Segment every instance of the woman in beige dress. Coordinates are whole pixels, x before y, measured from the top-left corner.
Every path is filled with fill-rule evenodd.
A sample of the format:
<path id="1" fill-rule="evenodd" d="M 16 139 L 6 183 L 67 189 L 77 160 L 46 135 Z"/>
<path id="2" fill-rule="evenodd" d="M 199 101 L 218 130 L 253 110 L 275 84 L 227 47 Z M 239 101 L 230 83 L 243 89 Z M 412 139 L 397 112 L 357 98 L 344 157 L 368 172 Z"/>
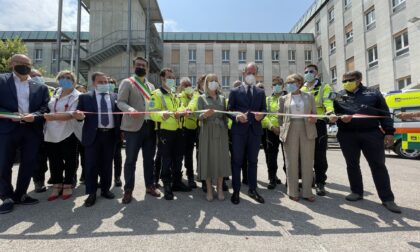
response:
<path id="1" fill-rule="evenodd" d="M 315 138 L 317 137 L 316 125 L 316 117 L 304 117 L 298 115 L 309 114 L 316 114 L 316 107 L 314 98 L 311 94 L 299 91 L 304 82 L 303 76 L 297 74 L 289 75 L 286 81 L 286 90 L 288 94 L 279 98 L 279 113 L 293 114 L 296 116 L 279 116 L 279 123 L 281 128 L 280 138 L 284 143 L 287 173 L 287 191 L 289 198 L 295 201 L 299 201 L 299 165 L 301 169 L 302 185 L 302 197 L 312 202 L 316 200 L 312 192 L 313 171 L 312 170 L 314 159 Z"/>
<path id="2" fill-rule="evenodd" d="M 198 170 L 199 180 L 206 181 L 207 193 L 207 201 L 213 201 L 213 192 L 212 179 L 217 179 L 217 196 L 220 201 L 225 199 L 222 187 L 223 183 L 223 177 L 227 177 L 231 175 L 231 164 L 229 152 L 227 118 L 226 114 L 219 113 L 215 113 L 215 110 L 226 111 L 226 98 L 221 94 L 220 87 L 217 76 L 214 74 L 209 74 L 204 81 L 204 94 L 200 95 L 197 102 L 197 110 L 207 110 L 199 115 L 200 125 L 199 141 Z"/>

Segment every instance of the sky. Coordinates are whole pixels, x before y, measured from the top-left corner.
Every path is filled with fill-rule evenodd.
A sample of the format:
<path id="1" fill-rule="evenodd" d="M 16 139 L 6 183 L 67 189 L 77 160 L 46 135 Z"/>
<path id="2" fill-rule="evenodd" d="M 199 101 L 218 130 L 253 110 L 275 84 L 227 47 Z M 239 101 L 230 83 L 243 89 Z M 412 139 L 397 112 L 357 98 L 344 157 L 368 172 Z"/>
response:
<path id="1" fill-rule="evenodd" d="M 187 32 L 288 32 L 315 0 L 157 0 L 165 23 L 165 31 Z M 57 29 L 58 0 L 0 0 L 0 6 L 8 6 L 0 9 L 0 31 L 53 31 Z M 63 12 L 63 31 L 76 31 L 77 0 L 64 0 Z M 82 31 L 89 31 L 89 15 L 83 10 L 82 17 Z"/>

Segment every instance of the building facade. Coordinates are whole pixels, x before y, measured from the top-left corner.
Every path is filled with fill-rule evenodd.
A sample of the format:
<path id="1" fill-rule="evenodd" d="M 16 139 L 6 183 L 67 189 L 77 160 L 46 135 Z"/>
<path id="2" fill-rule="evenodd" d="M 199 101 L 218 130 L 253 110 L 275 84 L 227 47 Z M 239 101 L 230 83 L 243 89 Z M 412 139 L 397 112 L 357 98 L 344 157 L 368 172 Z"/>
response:
<path id="1" fill-rule="evenodd" d="M 273 76 L 280 76 L 285 79 L 290 73 L 303 72 L 305 65 L 312 62 L 316 47 L 314 45 L 314 38 L 312 34 L 256 33 L 207 33 L 195 32 L 191 33 L 185 32 L 168 32 L 164 34 L 164 57 L 163 66 L 172 68 L 178 80 L 183 77 L 189 77 L 195 86 L 198 77 L 207 73 L 214 73 L 219 77 L 219 81 L 225 91 L 229 90 L 235 80 L 243 80 L 242 74 L 247 62 L 254 62 L 258 65 L 257 82 L 261 82 L 265 84 L 265 89 L 267 94 L 271 93 L 271 87 Z"/>
<path id="2" fill-rule="evenodd" d="M 404 88 L 415 88 L 420 86 L 420 29 L 420 1 L 416 0 L 316 0 L 313 4 L 290 31 L 296 33 L 314 33 L 315 41 L 317 62 L 320 67 L 323 79 L 333 84 L 337 84 L 336 89 L 341 87 L 341 75 L 347 71 L 354 70 L 360 70 L 364 76 L 364 83 L 372 87 L 376 87 L 383 91 L 398 90 Z"/>

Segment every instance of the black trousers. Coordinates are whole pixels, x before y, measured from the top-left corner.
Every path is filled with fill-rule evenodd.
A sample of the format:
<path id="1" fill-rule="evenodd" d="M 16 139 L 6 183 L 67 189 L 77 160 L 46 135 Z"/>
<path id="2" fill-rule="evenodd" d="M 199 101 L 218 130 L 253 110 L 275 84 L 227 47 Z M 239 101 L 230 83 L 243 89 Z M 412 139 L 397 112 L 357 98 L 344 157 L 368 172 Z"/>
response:
<path id="1" fill-rule="evenodd" d="M 248 181 L 248 167 L 246 155 L 245 154 L 241 169 L 242 171 L 242 177 L 243 181 Z M 229 150 L 232 158 L 232 149 L 233 151 L 232 138 L 231 132 L 229 129 L 228 133 L 229 141 Z M 247 150 L 245 150 L 245 153 L 247 153 Z"/>
<path id="2" fill-rule="evenodd" d="M 384 136 L 382 132 L 378 129 L 375 130 L 362 132 L 358 131 L 346 132 L 339 130 L 337 136 L 339 142 L 347 165 L 347 170 L 351 191 L 360 195 L 363 195 L 364 190 L 363 185 L 362 175 L 360 167 L 360 156 L 362 152 L 368 162 L 379 197 L 383 202 L 388 201 L 394 201 L 394 196 L 391 187 L 389 175 L 385 163 Z"/>
<path id="3" fill-rule="evenodd" d="M 183 153 L 180 147 L 180 143 L 184 141 L 182 132 L 181 128 L 175 131 L 164 130 L 160 129 L 159 138 L 161 153 L 162 164 L 161 177 L 164 184 L 169 184 L 172 182 L 176 182 L 181 181 L 182 177 L 182 173 L 181 173 Z"/>
<path id="4" fill-rule="evenodd" d="M 317 132 L 317 137 L 315 141 L 315 157 L 314 161 L 315 181 L 316 184 L 325 184 L 327 178 L 326 173 L 328 168 L 327 155 L 328 140 L 327 129 L 327 124 L 325 120 L 317 120 L 316 124 Z"/>
<path id="5" fill-rule="evenodd" d="M 122 173 L 122 155 L 121 153 L 122 149 L 123 141 L 120 137 L 116 140 L 116 144 L 114 156 L 114 178 L 120 178 Z"/>
<path id="6" fill-rule="evenodd" d="M 48 142 L 47 141 L 46 146 L 50 162 L 50 166 L 51 176 L 50 182 L 53 184 L 72 184 L 74 177 L 76 173 L 78 163 L 77 160 L 78 151 L 77 148 L 78 141 L 74 134 L 73 134 L 68 137 L 60 142 L 56 143 Z"/>
<path id="7" fill-rule="evenodd" d="M 197 130 L 195 128 L 194 130 L 183 128 L 185 140 L 183 157 L 184 161 L 184 165 L 186 169 L 188 179 L 194 179 L 193 158 L 193 154 L 194 148 L 198 140 L 197 134 Z"/>
<path id="8" fill-rule="evenodd" d="M 48 159 L 48 154 L 46 146 L 46 142 L 43 141 L 40 145 L 38 155 L 38 164 L 33 174 L 33 181 L 36 182 L 44 183 L 45 181 L 45 174 L 48 170 L 48 163 L 47 165 Z"/>
<path id="9" fill-rule="evenodd" d="M 80 157 L 80 165 L 82 170 L 81 173 L 81 178 L 85 179 L 85 149 L 83 145 L 82 145 L 80 141 L 78 141 L 78 150 L 77 163 L 77 167 L 79 167 L 79 155 Z"/>
<path id="10" fill-rule="evenodd" d="M 100 183 L 102 191 L 109 191 L 112 183 L 112 165 L 113 155 L 115 151 L 115 146 L 116 138 L 114 129 L 104 132 L 98 130 L 94 142 L 90 145 L 85 147 L 86 166 L 85 175 L 86 194 L 92 194 L 96 193 L 98 185 L 98 176 L 100 176 L 101 183 Z"/>
<path id="11" fill-rule="evenodd" d="M 159 180 L 160 179 L 161 179 L 162 161 L 162 156 L 161 151 L 162 149 L 161 144 L 159 139 L 160 133 L 160 131 L 158 131 L 157 134 L 158 139 L 156 155 L 154 161 L 154 176 L 155 184 L 158 184 Z"/>
<path id="12" fill-rule="evenodd" d="M 279 136 L 278 136 L 271 131 L 272 130 L 265 129 L 262 138 L 262 142 L 265 154 L 266 161 L 268 170 L 268 177 L 270 181 L 275 180 L 278 168 L 277 160 L 278 156 L 280 143 Z"/>

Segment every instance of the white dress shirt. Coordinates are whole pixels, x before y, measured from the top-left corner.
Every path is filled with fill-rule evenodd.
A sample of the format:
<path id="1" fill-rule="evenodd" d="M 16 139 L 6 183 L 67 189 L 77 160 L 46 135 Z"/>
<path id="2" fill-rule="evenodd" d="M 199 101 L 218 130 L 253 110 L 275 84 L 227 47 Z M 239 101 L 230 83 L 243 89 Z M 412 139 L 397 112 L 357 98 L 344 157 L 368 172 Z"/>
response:
<path id="1" fill-rule="evenodd" d="M 250 86 L 251 87 L 250 91 L 252 96 L 253 96 L 253 89 L 254 85 L 249 85 L 244 82 L 242 84 L 245 88 L 246 94 L 248 91 L 248 87 Z"/>
<path id="2" fill-rule="evenodd" d="M 74 122 L 75 118 L 67 121 L 46 121 L 44 128 L 44 140 L 47 142 L 56 143 L 60 142 L 64 140 L 74 133 Z M 59 89 L 56 94 L 53 96 L 48 104 L 49 109 L 51 113 L 62 112 L 67 112 L 70 114 L 77 109 L 78 99 L 80 92 L 75 89 L 69 94 L 60 98 L 63 89 Z"/>
<path id="3" fill-rule="evenodd" d="M 101 114 L 98 114 L 98 128 L 107 128 L 111 129 L 114 128 L 114 121 L 112 113 L 113 112 L 112 110 L 110 94 L 108 93 L 105 94 L 105 98 L 107 105 L 108 112 L 109 124 L 106 126 L 102 125 L 101 118 Z M 101 112 L 101 104 L 102 94 L 99 93 L 95 91 L 96 99 L 97 100 L 98 112 Z"/>
<path id="4" fill-rule="evenodd" d="M 18 76 L 14 73 L 13 72 L 13 76 L 15 84 L 17 94 L 18 106 L 18 112 L 22 114 L 26 114 L 29 113 L 29 92 L 30 94 L 29 87 L 29 80 L 31 79 L 28 75 L 28 79 L 24 81 L 21 81 Z"/>
<path id="5" fill-rule="evenodd" d="M 297 94 L 299 95 L 292 95 L 291 98 L 290 110 L 291 114 L 304 114 L 304 102 L 302 98 L 301 94 Z M 291 118 L 301 118 L 303 117 L 291 116 Z"/>

